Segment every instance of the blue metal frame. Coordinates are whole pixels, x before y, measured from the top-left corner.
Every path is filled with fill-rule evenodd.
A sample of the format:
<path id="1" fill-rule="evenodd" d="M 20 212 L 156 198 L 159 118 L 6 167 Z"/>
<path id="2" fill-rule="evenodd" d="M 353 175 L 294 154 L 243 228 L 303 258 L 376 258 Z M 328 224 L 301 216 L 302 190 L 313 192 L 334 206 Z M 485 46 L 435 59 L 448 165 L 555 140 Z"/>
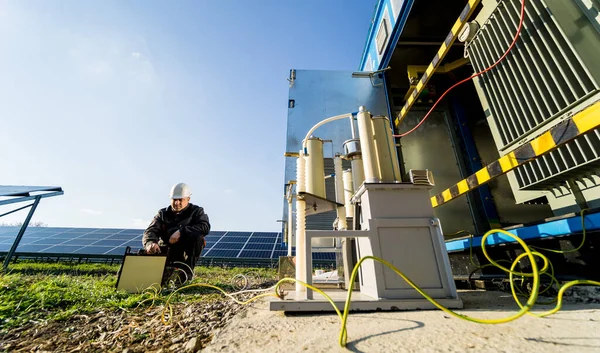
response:
<path id="1" fill-rule="evenodd" d="M 483 168 L 480 157 L 477 150 L 475 142 L 467 123 L 467 119 L 462 106 L 455 98 L 451 98 L 451 102 L 453 112 L 456 119 L 456 129 L 465 146 L 467 167 L 467 175 L 473 174 Z M 478 188 L 478 192 L 480 196 L 480 200 L 487 220 L 491 228 L 496 228 L 500 227 L 499 216 L 490 190 L 488 185 L 483 185 Z"/>
<path id="2" fill-rule="evenodd" d="M 570 234 L 583 232 L 581 216 L 572 217 L 531 226 L 508 230 L 508 232 L 517 236 L 522 240 L 537 239 L 568 235 Z M 446 241 L 446 249 L 450 252 L 467 250 L 470 246 L 470 238 Z M 486 239 L 486 246 L 513 243 L 517 243 L 517 241 L 501 233 L 494 233 Z M 600 229 L 600 212 L 596 213 L 584 215 L 586 232 Z M 481 247 L 482 236 L 473 237 L 473 247 Z"/>
<path id="3" fill-rule="evenodd" d="M 63 190 L 58 192 L 53 192 L 40 195 L 23 197 L 16 198 L 14 199 L 0 200 L 0 206 L 16 203 L 24 202 L 25 201 L 34 200 L 38 197 L 45 198 L 63 195 L 64 194 Z"/>
<path id="4" fill-rule="evenodd" d="M 396 21 L 392 35 L 392 40 L 388 42 L 387 48 L 384 52 L 379 68 L 383 68 L 388 66 L 391 59 L 395 50 L 397 44 L 402 33 L 407 20 L 413 5 L 414 0 L 405 0 L 399 13 L 399 17 Z"/>
<path id="5" fill-rule="evenodd" d="M 394 17 L 391 2 L 390 0 L 380 0 L 376 6 L 372 21 L 359 65 L 359 70 L 364 70 L 370 53 L 373 61 L 377 63 L 373 65 L 373 71 L 382 69 L 388 66 L 398 41 L 406 23 L 409 14 L 415 0 L 404 0 L 401 5 L 397 18 Z M 387 8 L 390 17 L 390 21 L 392 28 L 388 42 L 381 58 L 381 62 L 378 62 L 378 56 L 375 47 L 375 42 L 376 32 L 381 22 L 384 13 Z"/>
<path id="6" fill-rule="evenodd" d="M 33 215 L 42 197 L 39 195 L 35 196 L 35 200 L 31 207 L 31 208 L 17 236 L 5 258 L 3 266 L 3 270 L 6 271 L 11 260 L 20 242 L 21 238 L 22 238 Z"/>
<path id="7" fill-rule="evenodd" d="M 38 205 L 42 198 L 57 196 L 64 194 L 64 191 L 60 187 L 8 186 L 0 186 L 0 196 L 5 197 L 13 197 L 5 200 L 0 200 L 0 206 L 16 203 L 24 202 L 30 200 L 35 200 L 32 204 L 15 209 L 0 215 L 2 217 L 26 208 L 31 207 L 29 212 L 17 235 L 17 236 L 5 258 L 3 265 L 3 271 L 6 271 L 11 260 L 25 232 Z M 34 192 L 44 192 L 46 193 L 35 195 L 30 195 Z"/>

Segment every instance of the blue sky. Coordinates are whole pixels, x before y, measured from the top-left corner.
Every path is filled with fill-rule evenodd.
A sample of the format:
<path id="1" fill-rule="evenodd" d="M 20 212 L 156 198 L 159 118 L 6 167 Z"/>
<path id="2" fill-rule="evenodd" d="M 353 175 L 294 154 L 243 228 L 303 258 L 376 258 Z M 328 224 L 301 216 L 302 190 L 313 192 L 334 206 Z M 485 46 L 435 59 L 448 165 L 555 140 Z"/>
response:
<path id="1" fill-rule="evenodd" d="M 357 70 L 376 0 L 333 1 L 249 0 L 225 1 L 19 1 L 0 1 L 0 118 L 0 185 L 56 185 L 64 187 L 65 195 L 42 201 L 34 219 L 52 226 L 144 228 L 159 208 L 167 206 L 170 185 L 183 180 L 193 188 L 192 202 L 205 207 L 215 230 L 279 231 L 282 226 L 275 221 L 281 218 L 288 87 L 287 78 L 290 69 Z M 0 220 L 7 222 L 23 220 L 26 214 L 22 211 Z"/>

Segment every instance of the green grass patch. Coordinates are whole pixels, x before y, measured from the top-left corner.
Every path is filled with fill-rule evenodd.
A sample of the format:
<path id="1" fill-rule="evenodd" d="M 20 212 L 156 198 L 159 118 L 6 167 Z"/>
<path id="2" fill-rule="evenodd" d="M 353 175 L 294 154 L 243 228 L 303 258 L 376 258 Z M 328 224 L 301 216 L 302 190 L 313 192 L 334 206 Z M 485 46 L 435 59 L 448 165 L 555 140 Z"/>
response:
<path id="1" fill-rule="evenodd" d="M 149 291 L 141 294 L 131 294 L 115 289 L 119 265 L 90 264 L 46 263 L 23 262 L 10 265 L 10 272 L 0 277 L 0 331 L 19 326 L 29 322 L 43 320 L 66 320 L 74 315 L 94 313 L 103 310 L 131 309 L 140 306 L 147 306 L 165 301 L 170 292 L 166 291 L 158 294 Z M 274 269 L 266 269 L 202 267 L 196 269 L 196 277 L 192 283 L 205 283 L 217 286 L 228 292 L 233 292 L 232 279 L 237 274 L 254 273 L 249 278 L 260 276 L 261 281 L 273 282 L 277 276 Z M 211 288 L 192 287 L 181 291 L 172 297 L 172 302 L 213 301 L 224 298 L 221 294 Z"/>

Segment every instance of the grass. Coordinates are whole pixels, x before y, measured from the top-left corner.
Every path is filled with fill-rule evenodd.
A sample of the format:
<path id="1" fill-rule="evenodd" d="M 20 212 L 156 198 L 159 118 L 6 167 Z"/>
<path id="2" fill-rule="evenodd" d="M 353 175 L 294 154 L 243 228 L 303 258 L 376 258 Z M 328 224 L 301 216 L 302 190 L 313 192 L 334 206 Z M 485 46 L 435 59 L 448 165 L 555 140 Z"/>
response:
<path id="1" fill-rule="evenodd" d="M 105 310 L 115 310 L 136 308 L 141 304 L 145 306 L 164 300 L 169 293 L 158 293 L 147 292 L 140 294 L 131 294 L 115 289 L 119 265 L 50 263 L 21 262 L 12 264 L 8 273 L 0 276 L 0 330 L 4 331 L 31 322 L 39 322 L 47 320 L 66 320 L 76 315 L 88 314 Z M 196 277 L 192 283 L 206 283 L 221 287 L 228 292 L 235 291 L 231 281 L 236 274 L 252 272 L 259 275 L 264 280 L 271 281 L 276 278 L 275 270 L 269 269 L 202 267 L 196 269 Z M 224 297 L 213 289 L 194 287 L 180 292 L 172 298 L 173 302 L 215 301 Z"/>

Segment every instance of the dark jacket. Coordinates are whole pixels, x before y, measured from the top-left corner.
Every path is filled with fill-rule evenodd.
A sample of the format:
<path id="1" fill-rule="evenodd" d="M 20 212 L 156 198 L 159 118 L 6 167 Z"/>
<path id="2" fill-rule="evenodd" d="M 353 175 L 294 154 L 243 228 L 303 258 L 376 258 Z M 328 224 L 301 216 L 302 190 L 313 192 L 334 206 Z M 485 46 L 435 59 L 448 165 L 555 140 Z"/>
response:
<path id="1" fill-rule="evenodd" d="M 151 223 L 144 232 L 142 241 L 144 248 L 149 243 L 153 242 L 162 245 L 169 245 L 169 238 L 175 231 L 179 230 L 181 235 L 180 242 L 185 244 L 196 243 L 204 238 L 209 233 L 210 229 L 209 219 L 203 208 L 190 203 L 185 209 L 178 213 L 174 212 L 171 206 L 159 210 Z"/>

